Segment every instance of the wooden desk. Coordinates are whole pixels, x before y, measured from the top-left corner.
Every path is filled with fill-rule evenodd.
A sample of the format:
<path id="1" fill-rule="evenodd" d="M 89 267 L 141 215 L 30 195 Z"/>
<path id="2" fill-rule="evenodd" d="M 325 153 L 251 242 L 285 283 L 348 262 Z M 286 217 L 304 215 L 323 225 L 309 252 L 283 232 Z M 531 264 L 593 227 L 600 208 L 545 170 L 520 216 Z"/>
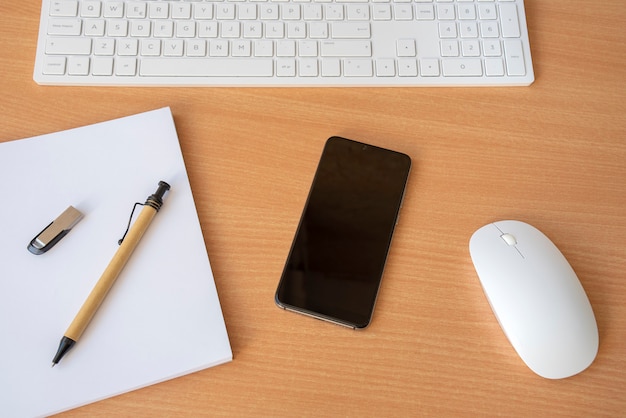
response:
<path id="1" fill-rule="evenodd" d="M 0 141 L 33 136 L 168 106 L 174 113 L 234 353 L 234 362 L 70 411 L 65 417 L 156 416 L 486 416 L 626 416 L 626 132 L 626 12 L 621 1 L 526 0 L 536 82 L 529 88 L 438 89 L 418 88 L 396 89 L 174 89 L 41 87 L 32 81 L 40 1 L 0 1 Z M 356 332 L 277 309 L 272 298 L 325 140 L 332 135 L 344 136 L 407 152 L 413 158 L 414 167 L 372 323 L 368 330 Z M 540 228 L 559 246 L 577 272 L 593 306 L 600 331 L 600 350 L 594 364 L 582 374 L 560 381 L 545 380 L 533 374 L 515 354 L 491 312 L 468 256 L 468 240 L 472 232 L 487 222 L 508 218 L 523 220 Z"/>

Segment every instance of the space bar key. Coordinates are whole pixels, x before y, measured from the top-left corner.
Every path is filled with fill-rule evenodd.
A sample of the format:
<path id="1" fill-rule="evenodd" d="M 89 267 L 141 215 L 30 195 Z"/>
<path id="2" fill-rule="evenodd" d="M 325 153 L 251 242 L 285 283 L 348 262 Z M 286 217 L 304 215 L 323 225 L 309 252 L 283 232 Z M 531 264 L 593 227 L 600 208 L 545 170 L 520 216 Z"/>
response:
<path id="1" fill-rule="evenodd" d="M 204 76 L 223 77 L 240 77 L 265 76 L 269 77 L 273 75 L 273 63 L 272 59 L 241 59 L 237 58 L 227 59 L 221 59 L 209 58 L 195 59 L 156 58 L 152 59 L 146 58 L 141 61 L 139 72 L 140 76 L 165 76 L 174 77 L 179 76 L 200 77 Z"/>

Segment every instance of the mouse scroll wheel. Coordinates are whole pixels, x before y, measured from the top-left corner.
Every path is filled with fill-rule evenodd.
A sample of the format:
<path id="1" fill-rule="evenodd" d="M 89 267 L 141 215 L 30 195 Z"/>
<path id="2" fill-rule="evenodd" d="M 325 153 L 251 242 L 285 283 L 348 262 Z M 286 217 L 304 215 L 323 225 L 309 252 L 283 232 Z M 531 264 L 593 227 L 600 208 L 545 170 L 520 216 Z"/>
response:
<path id="1" fill-rule="evenodd" d="M 509 246 L 513 246 L 517 244 L 517 240 L 516 240 L 515 236 L 509 233 L 505 233 L 500 236 Z"/>

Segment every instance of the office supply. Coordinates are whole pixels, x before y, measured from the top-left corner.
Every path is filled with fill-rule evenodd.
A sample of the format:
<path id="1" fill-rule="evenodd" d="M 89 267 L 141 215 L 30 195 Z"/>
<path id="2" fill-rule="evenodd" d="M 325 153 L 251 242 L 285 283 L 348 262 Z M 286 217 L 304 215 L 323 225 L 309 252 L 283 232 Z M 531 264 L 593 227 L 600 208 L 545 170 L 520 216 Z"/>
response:
<path id="1" fill-rule="evenodd" d="M 418 0 L 411 2 L 368 0 L 259 1 L 255 0 L 199 1 L 188 2 L 172 1 L 43 0 L 34 74 L 35 81 L 41 84 L 64 85 L 199 86 L 515 86 L 532 84 L 534 76 L 523 0 L 474 1 L 450 0 Z"/>
<path id="2" fill-rule="evenodd" d="M 592 306 L 576 274 L 565 257 L 549 238 L 536 228 L 524 222 L 508 220 L 491 223 L 477 230 L 471 237 L 469 246 L 471 258 L 488 301 L 502 329 L 519 356 L 533 372 L 547 379 L 562 379 L 578 374 L 589 367 L 597 356 L 599 342 L 598 329 Z"/>
<path id="3" fill-rule="evenodd" d="M 400 212 L 412 164 L 410 156 L 404 153 L 340 137 L 335 136 L 328 139 L 322 151 L 303 211 L 275 294 L 275 303 L 281 308 L 354 329 L 367 328 L 371 321 Z"/>
<path id="4" fill-rule="evenodd" d="M 318 416 L 419 416 L 555 416 L 620 417 L 626 411 L 624 349 L 626 338 L 626 219 L 625 215 L 626 144 L 625 71 L 626 8 L 620 0 L 606 2 L 525 1 L 537 81 L 529 88 L 431 89 L 204 89 L 49 88 L 37 86 L 32 79 L 34 49 L 36 25 L 42 1 L 1 1 L 0 49 L 3 53 L 0 86 L 4 99 L 0 108 L 0 141 L 62 129 L 171 104 L 236 362 L 86 406 L 63 417 L 160 417 L 167 414 L 183 417 L 295 417 L 308 409 Z M 373 327 L 361 335 L 282 312 L 267 300 L 274 290 L 325 136 L 330 132 L 398 145 L 422 161 L 411 175 L 387 274 L 400 278 L 384 282 Z M 557 244 L 577 273 L 594 308 L 601 338 L 600 354 L 590 369 L 570 379 L 555 382 L 536 377 L 517 357 L 486 304 L 468 255 L 467 239 L 486 220 L 502 215 L 532 220 Z M 74 241 L 90 213 L 48 255 L 33 257 L 24 249 L 29 239 L 73 201 L 67 201 L 30 224 L 19 249 L 35 262 L 65 252 L 65 246 Z M 74 362 L 70 356 L 52 371 Z M 11 197 L 0 192 L 2 204 Z"/>
<path id="5" fill-rule="evenodd" d="M 148 197 L 143 208 L 133 226 L 125 236 L 113 258 L 103 273 L 78 313 L 61 339 L 58 350 L 53 359 L 52 366 L 56 365 L 73 346 L 78 340 L 88 325 L 130 257 L 156 214 L 162 206 L 164 194 L 171 188 L 168 183 L 161 181 L 156 192 Z M 123 344 L 126 341 L 119 341 Z"/>
<path id="6" fill-rule="evenodd" d="M 32 253 L 36 255 L 40 255 L 46 252 L 55 245 L 83 218 L 83 214 L 71 205 L 66 210 L 40 232 L 36 237 L 32 239 L 27 248 Z"/>
<path id="7" fill-rule="evenodd" d="M 165 108 L 128 117 L 37 137 L 0 144 L 0 178 L 17 180 L 3 182 L 2 194 L 9 197 L 0 206 L 0 219 L 12 219 L 5 224 L 0 239 L 0 333 L 6 340 L 0 347 L 0 408 L 4 416 L 19 417 L 48 415 L 230 361 L 232 353 L 171 112 Z M 80 340 L 80 349 L 71 350 L 57 367 L 50 368 L 50 357 L 58 347 L 59 337 L 73 318 L 118 247 L 117 242 L 128 220 L 129 204 L 147 190 L 154 190 L 154 181 L 165 177 L 172 188 L 156 220 L 147 231 L 100 308 L 103 314 L 96 315 Z M 33 223 L 44 222 L 46 216 L 36 204 L 43 202 L 54 213 L 68 201 L 74 202 L 86 215 L 69 239 L 63 240 L 63 250 L 33 258 L 22 246 Z M 38 165 L 46 176 L 23 169 Z M 131 241 L 130 232 L 123 243 Z"/>

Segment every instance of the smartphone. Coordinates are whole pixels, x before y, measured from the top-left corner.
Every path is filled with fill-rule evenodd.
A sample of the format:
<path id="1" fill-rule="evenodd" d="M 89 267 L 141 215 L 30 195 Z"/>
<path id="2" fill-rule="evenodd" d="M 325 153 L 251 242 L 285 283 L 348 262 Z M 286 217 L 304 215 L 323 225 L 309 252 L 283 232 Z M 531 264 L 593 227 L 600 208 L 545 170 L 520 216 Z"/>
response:
<path id="1" fill-rule="evenodd" d="M 370 323 L 382 277 L 387 256 L 403 199 L 411 165 L 411 159 L 406 154 L 339 137 L 330 137 L 325 144 L 302 215 L 275 295 L 275 302 L 279 307 L 352 328 L 364 328 Z"/>

